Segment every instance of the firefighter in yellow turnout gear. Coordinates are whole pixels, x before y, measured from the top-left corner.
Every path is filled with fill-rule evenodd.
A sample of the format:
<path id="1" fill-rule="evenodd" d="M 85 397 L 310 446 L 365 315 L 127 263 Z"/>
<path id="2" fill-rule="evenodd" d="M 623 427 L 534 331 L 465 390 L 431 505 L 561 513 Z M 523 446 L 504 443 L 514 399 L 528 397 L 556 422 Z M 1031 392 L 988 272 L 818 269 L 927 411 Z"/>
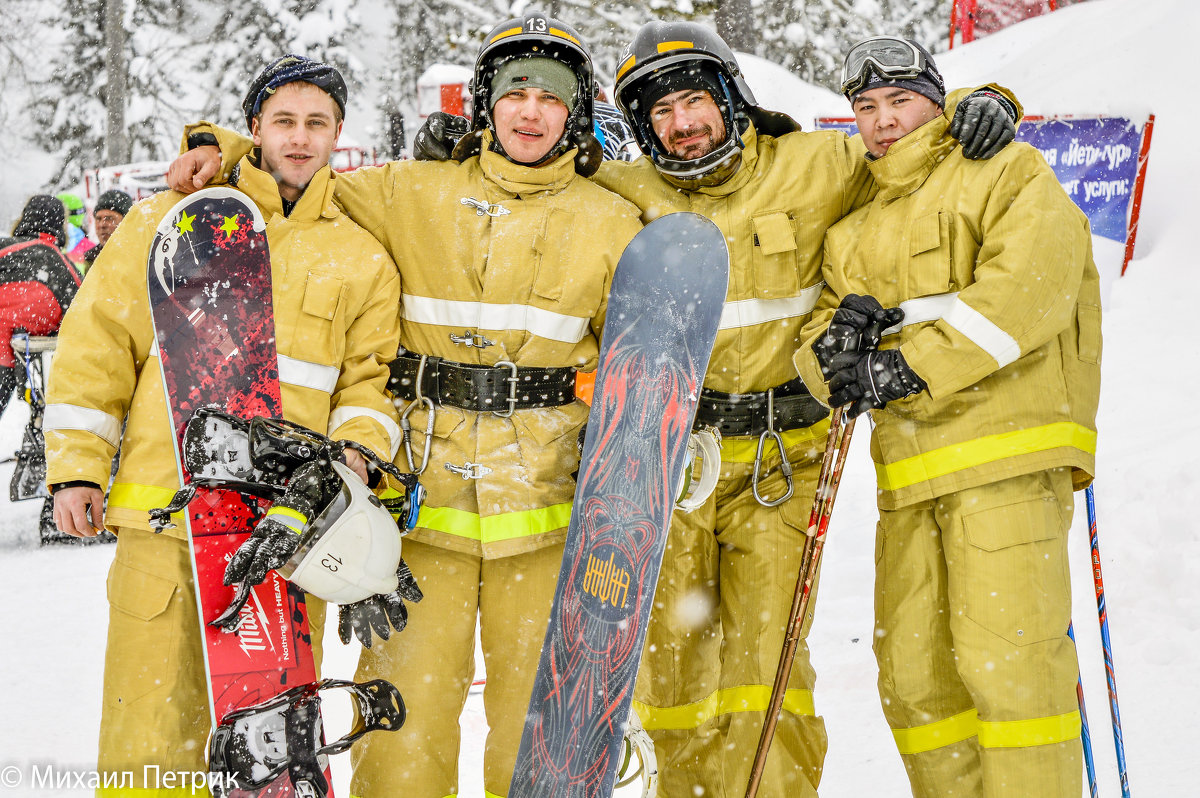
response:
<path id="1" fill-rule="evenodd" d="M 210 727 L 204 655 L 183 524 L 152 534 L 147 510 L 165 506 L 179 488 L 169 412 L 161 380 L 146 286 L 147 260 L 157 225 L 183 195 L 168 191 L 134 206 L 106 246 L 65 318 L 50 383 L 45 425 L 48 471 L 59 528 L 70 534 L 93 536 L 100 521 L 119 537 L 106 588 L 110 606 L 98 764 L 107 785 L 96 792 L 102 798 L 167 798 L 192 794 L 190 787 L 161 786 L 144 767 L 155 766 L 167 777 L 206 771 L 205 750 Z M 248 101 L 262 100 L 246 117 L 261 146 L 254 156 L 241 159 L 236 185 L 263 213 L 271 256 L 274 315 L 284 418 L 336 438 L 356 441 L 389 459 L 401 442 L 398 418 L 386 391 L 387 364 L 398 342 L 399 273 L 378 242 L 347 218 L 332 202 L 335 179 L 327 164 L 341 127 L 346 87 L 334 67 L 291 56 L 263 70 Z M 309 597 L 314 658 L 319 668 L 325 604 Z M 104 491 L 118 442 L 122 459 L 104 509 Z"/>
<path id="2" fill-rule="evenodd" d="M 639 31 L 618 68 L 616 98 L 649 157 L 628 164 L 604 163 L 595 179 L 638 205 L 646 222 L 676 210 L 698 212 L 715 221 L 725 235 L 731 258 L 730 287 L 697 416 L 697 426 L 717 426 L 723 434 L 721 477 L 714 495 L 696 512 L 674 514 L 633 706 L 656 745 L 663 795 L 743 796 L 783 642 L 827 426 L 827 411 L 811 397 L 789 362 L 822 289 L 821 246 L 826 229 L 869 198 L 872 187 L 860 141 L 835 132 L 804 133 L 788 116 L 758 108 L 730 49 L 714 32 L 693 23 L 651 22 Z M 763 795 L 816 795 L 826 749 L 826 733 L 812 699 L 815 678 L 806 643 L 801 639 L 762 788 Z M 785 453 L 791 474 L 780 468 Z M 958 106 L 948 106 L 947 124 Z"/>
<path id="3" fill-rule="evenodd" d="M 399 266 L 405 290 L 401 302 L 401 353 L 393 365 L 393 384 L 407 437 L 395 463 L 420 474 L 427 493 L 416 527 L 405 540 L 404 555 L 425 596 L 410 608 L 406 633 L 363 650 L 357 679 L 384 677 L 401 689 L 409 710 L 400 732 L 366 738 L 354 747 L 351 793 L 358 798 L 404 795 L 419 798 L 444 798 L 458 793 L 459 721 L 473 677 L 477 617 L 487 676 L 482 697 L 490 729 L 483 757 L 485 794 L 502 797 L 508 790 L 556 585 L 579 465 L 578 438 L 589 408 L 574 395 L 575 372 L 595 370 L 611 280 L 622 251 L 641 227 L 636 207 L 585 179 L 599 166 L 603 152 L 591 132 L 594 82 L 589 54 L 578 33 L 556 19 L 534 12 L 502 23 L 488 35 L 476 61 L 474 127 L 456 148 L 453 162 L 398 162 L 339 176 L 337 202 L 385 245 Z M 216 134 L 226 170 L 247 144 L 208 124 L 188 132 Z"/>
<path id="4" fill-rule="evenodd" d="M 940 78 L 928 53 L 907 41 L 885 37 L 856 46 L 847 59 L 844 91 L 852 103 L 879 191 L 873 202 L 833 227 L 826 236 L 826 290 L 795 361 L 806 382 L 833 405 L 848 405 L 851 414 L 874 410 L 872 449 L 878 479 L 880 516 L 876 542 L 875 645 L 883 709 L 908 772 L 914 796 L 1079 796 L 1081 775 L 1076 654 L 1069 637 L 1070 603 L 1066 542 L 1073 511 L 1072 491 L 1086 487 L 1094 470 L 1100 350 L 1099 289 L 1087 223 L 1035 148 L 1013 144 L 990 161 L 969 161 L 948 133 L 941 111 Z"/>

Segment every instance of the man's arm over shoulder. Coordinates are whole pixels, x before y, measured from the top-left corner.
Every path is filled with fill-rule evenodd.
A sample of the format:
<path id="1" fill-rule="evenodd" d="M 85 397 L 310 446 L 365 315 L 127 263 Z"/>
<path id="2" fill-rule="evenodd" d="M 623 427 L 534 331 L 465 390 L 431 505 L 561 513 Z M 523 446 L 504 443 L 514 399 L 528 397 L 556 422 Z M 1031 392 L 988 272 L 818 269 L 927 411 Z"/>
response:
<path id="1" fill-rule="evenodd" d="M 127 412 L 141 371 L 154 340 L 146 289 L 147 260 L 157 223 L 180 196 L 167 193 L 137 204 L 125 218 L 95 263 L 66 314 L 61 327 L 49 382 L 44 426 L 48 465 L 47 484 L 85 481 L 104 487 L 108 482 L 112 457 L 120 441 L 122 421 Z"/>
<path id="2" fill-rule="evenodd" d="M 363 230 L 355 230 L 362 243 L 356 248 L 362 271 L 371 274 L 363 302 L 348 325 L 345 352 L 335 390 L 331 398 L 329 433 L 332 438 L 352 440 L 366 445 L 386 460 L 393 459 L 400 444 L 400 432 L 397 412 L 387 391 L 388 365 L 396 356 L 399 339 L 400 276 L 391 258 Z"/>
<path id="3" fill-rule="evenodd" d="M 959 391 L 1050 341 L 1073 322 L 1091 246 L 1088 221 L 1062 189 L 1055 175 L 1033 147 L 1016 142 L 990 162 L 968 164 L 977 171 L 977 191 L 986 192 L 978 233 L 981 241 L 975 260 L 973 282 L 960 291 L 952 309 L 940 324 L 927 326 L 901 347 L 905 360 L 928 384 L 934 399 Z"/>

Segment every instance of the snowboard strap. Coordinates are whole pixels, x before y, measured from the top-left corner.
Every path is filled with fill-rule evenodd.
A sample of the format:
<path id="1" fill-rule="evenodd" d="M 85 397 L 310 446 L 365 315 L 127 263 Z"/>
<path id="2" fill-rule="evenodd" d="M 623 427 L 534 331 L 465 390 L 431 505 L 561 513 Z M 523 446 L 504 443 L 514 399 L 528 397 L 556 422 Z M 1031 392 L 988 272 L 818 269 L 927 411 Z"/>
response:
<path id="1" fill-rule="evenodd" d="M 779 432 L 809 427 L 827 417 L 829 410 L 812 397 L 801 378 L 797 378 L 767 391 L 741 394 L 733 394 L 703 388 L 693 427 L 697 430 L 704 426 L 716 427 L 724 437 L 759 436 L 770 429 Z M 768 405 L 773 405 L 770 422 L 768 422 Z"/>
<path id="2" fill-rule="evenodd" d="M 494 366 L 464 364 L 436 357 L 405 353 L 391 363 L 391 374 L 388 387 L 398 399 L 411 401 L 421 397 L 431 399 L 434 403 L 479 412 L 492 412 L 505 417 L 515 410 L 553 407 L 569 404 L 575 400 L 575 369 L 569 367 L 553 368 L 519 367 L 507 361 Z"/>

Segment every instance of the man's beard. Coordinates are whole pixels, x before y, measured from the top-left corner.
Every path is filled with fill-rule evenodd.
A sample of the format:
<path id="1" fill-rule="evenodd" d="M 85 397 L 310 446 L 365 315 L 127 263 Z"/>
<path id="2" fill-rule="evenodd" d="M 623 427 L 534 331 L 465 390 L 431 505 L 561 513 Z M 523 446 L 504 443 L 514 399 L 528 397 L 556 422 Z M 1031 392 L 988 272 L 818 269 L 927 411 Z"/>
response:
<path id="1" fill-rule="evenodd" d="M 683 160 L 693 160 L 701 158 L 716 149 L 717 145 L 711 126 L 705 125 L 701 127 L 677 133 L 671 136 L 670 147 L 671 154 Z M 676 142 L 702 134 L 706 136 L 706 140 L 696 143 L 690 144 L 681 152 L 676 149 Z"/>

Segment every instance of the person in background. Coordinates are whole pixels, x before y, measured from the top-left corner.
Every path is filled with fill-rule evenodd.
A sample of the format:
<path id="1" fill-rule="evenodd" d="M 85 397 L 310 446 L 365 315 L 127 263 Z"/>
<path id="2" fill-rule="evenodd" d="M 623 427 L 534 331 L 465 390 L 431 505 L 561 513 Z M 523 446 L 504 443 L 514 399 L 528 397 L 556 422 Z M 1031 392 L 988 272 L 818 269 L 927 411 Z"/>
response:
<path id="1" fill-rule="evenodd" d="M 133 197 L 119 189 L 109 189 L 100 195 L 93 210 L 93 219 L 97 243 L 83 255 L 87 268 L 92 265 L 117 227 L 133 205 Z"/>
<path id="2" fill-rule="evenodd" d="M 78 195 L 66 192 L 56 195 L 66 209 L 67 235 L 66 243 L 63 248 L 69 259 L 77 265 L 84 263 L 84 257 L 86 253 L 95 247 L 95 243 L 88 238 L 83 228 L 86 223 L 86 211 L 83 201 Z"/>

